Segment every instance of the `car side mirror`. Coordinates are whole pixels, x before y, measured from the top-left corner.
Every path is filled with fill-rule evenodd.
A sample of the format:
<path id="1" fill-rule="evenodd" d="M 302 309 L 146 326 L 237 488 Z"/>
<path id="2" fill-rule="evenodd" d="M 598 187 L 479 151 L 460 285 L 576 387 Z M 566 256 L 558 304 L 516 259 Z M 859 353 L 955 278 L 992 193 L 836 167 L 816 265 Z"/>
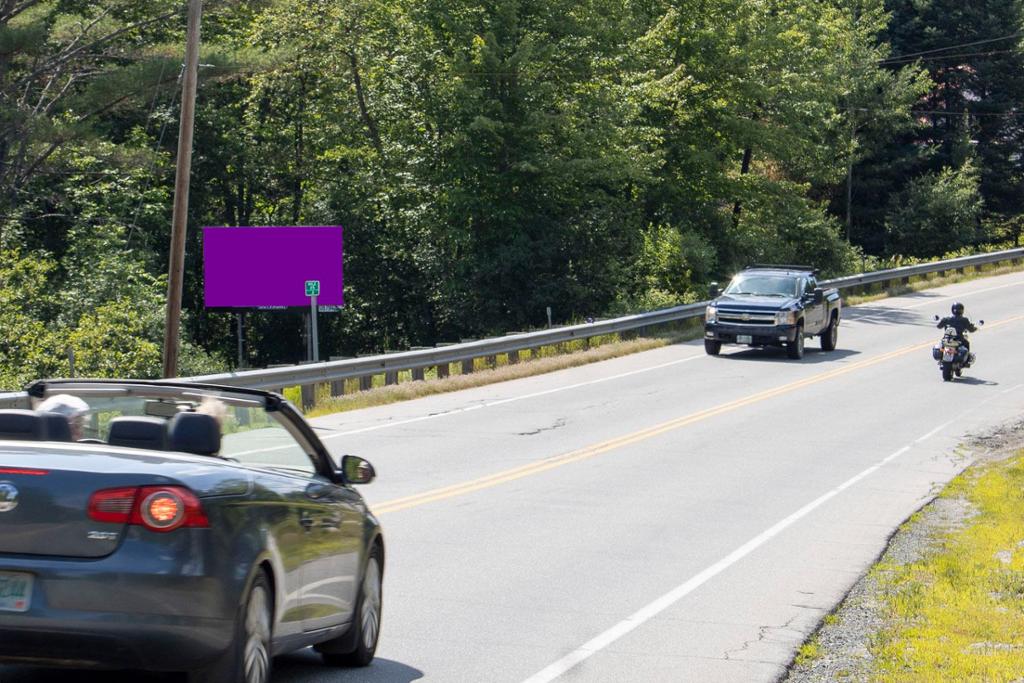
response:
<path id="1" fill-rule="evenodd" d="M 813 296 L 813 300 L 815 304 L 821 304 L 824 300 L 824 293 L 825 295 L 824 289 L 819 287 L 819 288 L 814 289 Z"/>
<path id="2" fill-rule="evenodd" d="M 362 485 L 371 483 L 375 478 L 376 475 L 374 467 L 367 461 L 357 456 L 344 454 L 339 471 L 345 483 L 355 485 Z"/>
<path id="3" fill-rule="evenodd" d="M 721 290 L 718 282 L 711 282 L 708 291 L 709 297 L 713 299 L 718 298 L 721 294 Z"/>

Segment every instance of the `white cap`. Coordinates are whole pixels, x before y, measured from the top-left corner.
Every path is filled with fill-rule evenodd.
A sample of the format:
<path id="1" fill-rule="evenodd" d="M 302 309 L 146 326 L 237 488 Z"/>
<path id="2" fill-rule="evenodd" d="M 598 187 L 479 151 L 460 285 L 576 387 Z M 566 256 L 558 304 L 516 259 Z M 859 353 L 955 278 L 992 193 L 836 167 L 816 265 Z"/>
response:
<path id="1" fill-rule="evenodd" d="M 69 420 L 81 417 L 90 411 L 89 405 L 82 399 L 76 396 L 65 394 L 57 394 L 46 399 L 39 404 L 36 409 L 43 412 L 51 412 L 60 414 Z"/>

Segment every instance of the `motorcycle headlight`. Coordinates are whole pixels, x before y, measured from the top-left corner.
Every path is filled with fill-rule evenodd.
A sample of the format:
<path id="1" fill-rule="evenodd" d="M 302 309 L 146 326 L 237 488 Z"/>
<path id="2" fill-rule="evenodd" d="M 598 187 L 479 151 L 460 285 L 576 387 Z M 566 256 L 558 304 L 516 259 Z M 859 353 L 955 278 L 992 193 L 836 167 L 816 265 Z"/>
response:
<path id="1" fill-rule="evenodd" d="M 775 314 L 775 321 L 777 325 L 792 325 L 797 323 L 797 311 L 780 311 Z"/>
<path id="2" fill-rule="evenodd" d="M 717 307 L 713 305 L 706 306 L 705 316 L 706 322 L 711 323 L 717 322 Z"/>

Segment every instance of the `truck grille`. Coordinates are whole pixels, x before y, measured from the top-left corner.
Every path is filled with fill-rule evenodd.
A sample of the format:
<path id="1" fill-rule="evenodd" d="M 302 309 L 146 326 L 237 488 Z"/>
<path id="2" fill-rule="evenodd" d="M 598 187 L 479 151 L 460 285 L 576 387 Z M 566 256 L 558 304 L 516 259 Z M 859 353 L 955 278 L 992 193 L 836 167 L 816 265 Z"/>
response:
<path id="1" fill-rule="evenodd" d="M 719 322 L 727 324 L 754 325 L 775 325 L 775 312 L 770 312 L 742 310 L 729 310 L 719 309 L 718 314 L 718 318 Z"/>

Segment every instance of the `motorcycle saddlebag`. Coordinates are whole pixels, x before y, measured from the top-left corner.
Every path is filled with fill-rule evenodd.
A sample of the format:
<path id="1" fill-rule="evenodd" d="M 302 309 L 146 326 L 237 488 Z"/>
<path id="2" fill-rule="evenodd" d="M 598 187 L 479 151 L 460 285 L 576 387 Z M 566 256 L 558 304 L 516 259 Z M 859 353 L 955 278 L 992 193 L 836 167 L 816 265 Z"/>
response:
<path id="1" fill-rule="evenodd" d="M 941 360 L 942 356 L 942 349 L 940 345 L 935 345 L 932 350 L 933 359 L 937 361 Z"/>

